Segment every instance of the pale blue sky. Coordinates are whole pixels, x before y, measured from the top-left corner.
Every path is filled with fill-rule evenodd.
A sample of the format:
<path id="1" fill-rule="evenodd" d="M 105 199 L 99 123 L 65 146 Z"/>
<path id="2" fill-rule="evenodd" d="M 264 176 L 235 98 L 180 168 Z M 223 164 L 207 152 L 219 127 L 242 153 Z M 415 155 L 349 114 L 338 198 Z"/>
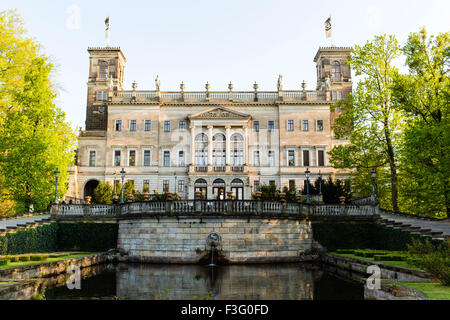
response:
<path id="1" fill-rule="evenodd" d="M 431 34 L 450 31 L 450 0 L 376 1 L 372 0 L 356 1 L 245 0 L 137 1 L 63 1 L 1 0 L 0 10 L 17 8 L 24 19 L 29 34 L 37 39 L 44 47 L 44 51 L 58 66 L 58 71 L 54 76 L 59 88 L 58 105 L 62 107 L 73 127 L 84 126 L 88 68 L 87 46 L 105 46 L 104 31 L 104 21 L 107 16 L 111 18 L 110 45 L 121 47 L 127 59 L 125 74 L 125 88 L 131 90 L 131 84 L 135 79 L 140 90 L 154 90 L 154 79 L 159 73 L 162 91 L 179 90 L 180 81 L 185 81 L 186 90 L 204 90 L 204 84 L 209 80 L 212 90 L 227 90 L 227 84 L 232 80 L 235 90 L 252 90 L 253 83 L 257 80 L 260 90 L 275 90 L 278 75 L 283 74 L 285 90 L 299 89 L 302 81 L 306 80 L 308 89 L 315 89 L 315 68 L 313 58 L 319 46 L 330 45 L 324 34 L 324 20 L 332 14 L 333 44 L 340 46 L 351 46 L 364 43 L 375 35 L 384 33 L 395 34 L 402 44 L 410 32 L 417 32 L 424 25 Z M 77 7 L 80 11 L 79 27 L 73 17 Z"/>

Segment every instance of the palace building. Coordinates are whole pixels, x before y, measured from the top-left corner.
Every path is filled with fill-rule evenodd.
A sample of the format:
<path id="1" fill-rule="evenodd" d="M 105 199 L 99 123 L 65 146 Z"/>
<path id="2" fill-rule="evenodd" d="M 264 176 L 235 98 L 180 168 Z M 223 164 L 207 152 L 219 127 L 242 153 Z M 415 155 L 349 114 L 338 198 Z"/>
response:
<path id="1" fill-rule="evenodd" d="M 184 90 L 184 82 L 180 86 L 180 91 L 160 92 L 160 79 L 156 77 L 154 90 L 140 91 L 134 82 L 131 90 L 125 90 L 123 81 L 126 58 L 119 47 L 89 48 L 89 72 L 85 130 L 79 133 L 76 165 L 69 168 L 70 177 L 69 188 L 66 198 L 81 201 L 87 196 L 92 194 L 99 182 L 118 183 L 121 179 L 120 170 L 125 169 L 125 182 L 132 180 L 136 190 L 178 193 L 183 199 L 194 199 L 194 191 L 201 191 L 206 199 L 222 199 L 229 190 L 238 199 L 249 199 L 260 185 L 274 184 L 279 188 L 295 184 L 298 190 L 303 189 L 306 180 L 305 171 L 309 168 L 311 181 L 316 180 L 320 171 L 324 179 L 331 175 L 336 178 L 347 178 L 347 174 L 331 167 L 327 154 L 334 146 L 346 142 L 334 138 L 331 127 L 340 110 L 331 111 L 330 107 L 337 101 L 347 96 L 352 90 L 351 73 L 346 61 L 352 49 L 345 47 L 320 47 L 314 58 L 317 70 L 317 85 L 314 91 L 306 90 L 306 84 L 302 83 L 297 90 L 284 90 L 282 76 L 278 78 L 277 91 L 258 91 L 258 84 L 254 84 L 253 91 L 234 91 L 232 82 L 225 91 L 210 91 L 210 84 L 206 83 L 204 91 L 193 92 Z"/>

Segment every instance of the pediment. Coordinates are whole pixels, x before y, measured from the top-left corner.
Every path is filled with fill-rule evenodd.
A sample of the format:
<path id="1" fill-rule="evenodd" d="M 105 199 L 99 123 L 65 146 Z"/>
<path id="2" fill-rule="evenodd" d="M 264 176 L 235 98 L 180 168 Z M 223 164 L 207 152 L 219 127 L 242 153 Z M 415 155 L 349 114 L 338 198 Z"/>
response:
<path id="1" fill-rule="evenodd" d="M 188 118 L 191 119 L 216 119 L 225 120 L 229 119 L 238 120 L 247 120 L 251 118 L 251 116 L 250 115 L 235 111 L 224 107 L 218 106 L 219 107 L 214 107 L 205 111 L 200 112 L 189 116 Z"/>

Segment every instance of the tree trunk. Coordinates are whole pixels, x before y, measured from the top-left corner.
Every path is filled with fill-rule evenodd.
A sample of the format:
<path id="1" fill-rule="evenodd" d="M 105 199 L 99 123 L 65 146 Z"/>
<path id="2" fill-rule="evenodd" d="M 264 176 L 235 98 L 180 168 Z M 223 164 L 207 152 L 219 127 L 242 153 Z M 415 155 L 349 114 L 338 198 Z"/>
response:
<path id="1" fill-rule="evenodd" d="M 391 174 L 391 195 L 393 211 L 398 212 L 399 211 L 398 202 L 397 175 L 397 171 L 396 168 L 394 152 L 390 135 L 390 132 L 387 126 L 388 120 L 389 119 L 385 118 L 384 132 L 387 145 L 387 151 L 389 159 L 390 168 Z"/>

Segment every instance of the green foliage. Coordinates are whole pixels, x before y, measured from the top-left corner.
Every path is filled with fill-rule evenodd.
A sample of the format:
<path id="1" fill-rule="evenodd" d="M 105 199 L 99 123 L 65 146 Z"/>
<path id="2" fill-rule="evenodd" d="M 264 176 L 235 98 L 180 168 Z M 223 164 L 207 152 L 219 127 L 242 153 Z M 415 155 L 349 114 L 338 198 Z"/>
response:
<path id="1" fill-rule="evenodd" d="M 261 200 L 266 201 L 279 201 L 280 199 L 279 193 L 277 189 L 275 184 L 271 184 L 269 185 L 262 185 L 259 187 L 259 191 L 262 193 L 261 198 Z"/>
<path id="2" fill-rule="evenodd" d="M 50 80 L 54 67 L 44 55 L 39 52 L 39 45 L 33 40 L 24 37 L 24 32 L 20 18 L 13 12 L 0 12 L 0 80 L 1 85 L 0 92 L 0 189 L 3 198 L 16 202 L 15 212 L 26 212 L 32 203 L 36 211 L 44 210 L 53 196 L 55 181 L 54 172 L 58 167 L 60 171 L 59 182 L 59 197 L 66 192 L 67 168 L 72 162 L 76 138 L 70 126 L 65 120 L 65 113 L 53 103 L 56 96 Z"/>
<path id="3" fill-rule="evenodd" d="M 118 224 L 112 223 L 60 223 L 58 233 L 58 249 L 62 251 L 88 251 L 90 252 L 105 251 L 116 247 L 118 234 Z"/>
<path id="4" fill-rule="evenodd" d="M 434 278 L 439 280 L 444 286 L 450 286 L 450 240 L 434 246 L 427 238 L 425 241 L 413 240 L 411 245 L 408 245 L 409 254 L 408 261 L 431 274 Z"/>
<path id="5" fill-rule="evenodd" d="M 113 191 L 113 187 L 107 182 L 100 182 L 96 188 L 94 189 L 93 202 L 97 204 L 112 204 Z"/>
<path id="6" fill-rule="evenodd" d="M 8 265 L 10 262 L 10 260 L 8 259 L 0 259 L 0 266 Z"/>
<path id="7" fill-rule="evenodd" d="M 48 255 L 30 255 L 30 261 L 44 261 L 48 259 Z"/>
<path id="8" fill-rule="evenodd" d="M 282 190 L 283 193 L 285 193 L 285 199 L 287 203 L 297 203 L 297 197 L 296 199 L 297 194 L 297 190 L 295 186 L 288 186 L 290 187 L 284 186 Z"/>
<path id="9" fill-rule="evenodd" d="M 52 223 L 50 224 L 24 230 L 19 230 L 14 233 L 8 233 L 4 236 L 0 236 L 0 254 L 18 254 L 38 252 L 47 252 L 56 251 L 56 243 L 58 228 L 58 223 Z"/>
<path id="10" fill-rule="evenodd" d="M 19 261 L 26 262 L 31 260 L 31 256 L 29 255 L 22 255 L 20 256 L 19 257 Z"/>
<path id="11" fill-rule="evenodd" d="M 347 204 L 352 197 L 350 189 L 350 181 L 348 180 L 343 181 L 338 179 L 334 182 L 331 176 L 326 180 L 322 180 L 322 188 L 323 202 L 326 204 L 339 204 L 340 202 L 339 197 L 344 196 L 346 199 Z M 317 179 L 314 184 L 314 187 L 309 189 L 312 190 L 312 194 L 319 194 L 319 179 Z M 302 193 L 306 194 L 305 187 Z"/>

